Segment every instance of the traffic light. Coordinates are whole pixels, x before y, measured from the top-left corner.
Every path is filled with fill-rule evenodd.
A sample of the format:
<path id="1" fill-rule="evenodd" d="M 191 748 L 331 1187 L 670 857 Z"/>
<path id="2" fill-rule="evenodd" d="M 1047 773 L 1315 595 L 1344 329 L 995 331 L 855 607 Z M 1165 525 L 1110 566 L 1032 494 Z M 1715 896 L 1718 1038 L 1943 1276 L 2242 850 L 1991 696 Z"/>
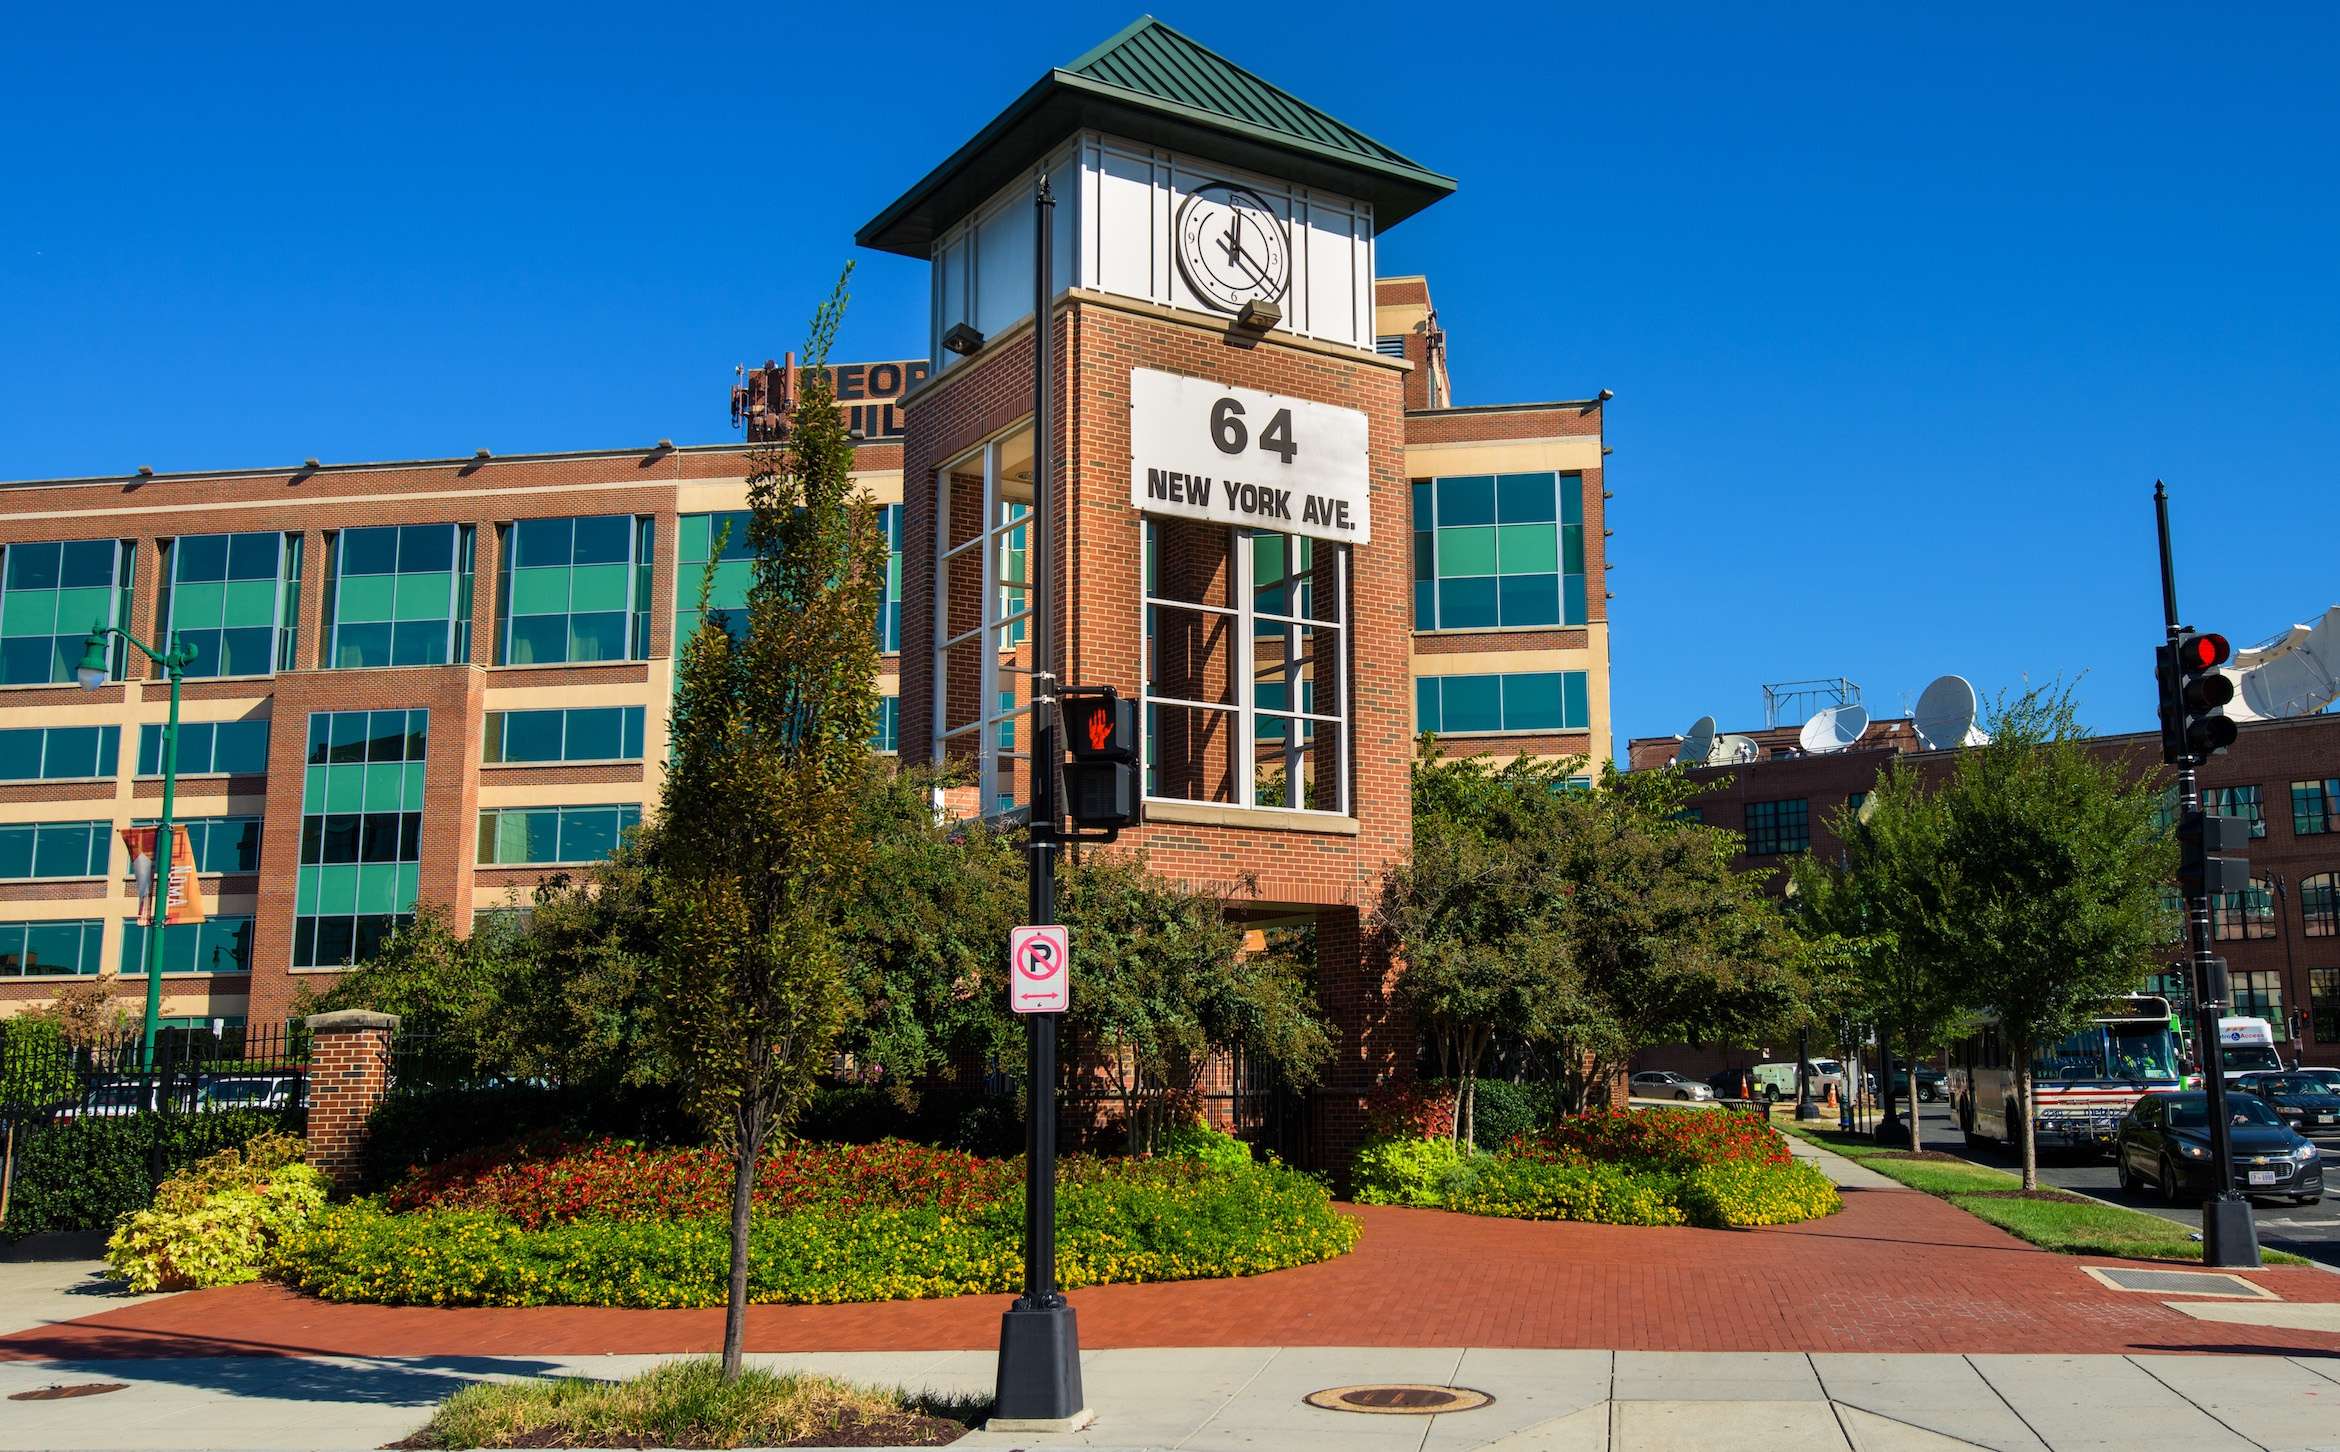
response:
<path id="1" fill-rule="evenodd" d="M 2249 862 L 2242 854 L 2250 841 L 2250 820 L 2195 810 L 2184 813 L 2177 827 L 2181 849 L 2180 886 L 2189 898 L 2246 891 L 2250 883 Z"/>
<path id="2" fill-rule="evenodd" d="M 2232 654 L 2227 640 L 2220 634 L 2187 632 L 2160 648 L 2157 668 L 2162 690 L 2162 718 L 2165 760 L 2174 763 L 2188 757 L 2198 763 L 2224 750 L 2235 740 L 2238 728 L 2234 720 L 2213 713 L 2234 699 L 2234 681 L 2218 669 Z"/>
<path id="3" fill-rule="evenodd" d="M 1112 832 L 1140 822 L 1137 703 L 1121 699 L 1116 689 L 1109 686 L 1067 686 L 1059 691 L 1060 713 L 1071 761 L 1064 766 L 1065 815 L 1078 827 Z"/>

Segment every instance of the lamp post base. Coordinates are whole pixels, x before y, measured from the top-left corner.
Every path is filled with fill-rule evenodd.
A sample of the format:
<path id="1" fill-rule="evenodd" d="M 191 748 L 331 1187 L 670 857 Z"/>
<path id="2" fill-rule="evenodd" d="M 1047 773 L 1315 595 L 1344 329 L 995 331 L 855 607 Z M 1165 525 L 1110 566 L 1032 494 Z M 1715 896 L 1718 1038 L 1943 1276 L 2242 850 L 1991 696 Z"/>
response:
<path id="1" fill-rule="evenodd" d="M 1073 1308 L 1059 1298 L 1055 1305 L 1031 1307 L 1020 1300 L 1003 1314 L 992 1427 L 999 1430 L 1071 1430 L 1086 1413 L 1082 1384 L 1076 1320 Z"/>
<path id="2" fill-rule="evenodd" d="M 1794 1116 L 1799 1121 L 1816 1121 L 1823 1117 L 1821 1107 L 1815 1103 L 1807 1100 L 1797 1103 Z"/>
<path id="3" fill-rule="evenodd" d="M 2205 1265 L 2221 1267 L 2259 1267 L 2262 1261 L 2250 1205 L 2244 1200 L 2230 1195 L 2206 1199 L 2203 1205 L 2202 1229 Z"/>

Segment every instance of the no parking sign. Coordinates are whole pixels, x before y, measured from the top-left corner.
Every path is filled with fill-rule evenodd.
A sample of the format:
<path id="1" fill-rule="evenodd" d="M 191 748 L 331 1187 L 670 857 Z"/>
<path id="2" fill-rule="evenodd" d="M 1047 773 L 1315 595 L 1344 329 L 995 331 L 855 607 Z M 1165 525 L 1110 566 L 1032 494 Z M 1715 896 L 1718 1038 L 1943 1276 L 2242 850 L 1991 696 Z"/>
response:
<path id="1" fill-rule="evenodd" d="M 1014 927 L 1010 935 L 1011 982 L 1011 1009 L 1018 1013 L 1059 1013 L 1067 1010 L 1069 993 L 1069 951 L 1067 929 L 1062 924 Z"/>

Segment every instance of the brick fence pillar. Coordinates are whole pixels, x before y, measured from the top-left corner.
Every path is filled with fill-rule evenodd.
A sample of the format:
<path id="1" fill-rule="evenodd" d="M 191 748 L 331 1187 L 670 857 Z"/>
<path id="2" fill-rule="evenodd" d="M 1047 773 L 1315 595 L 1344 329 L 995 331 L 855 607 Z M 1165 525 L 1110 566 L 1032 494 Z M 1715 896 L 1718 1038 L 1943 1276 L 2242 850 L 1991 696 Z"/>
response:
<path id="1" fill-rule="evenodd" d="M 361 1179 L 368 1118 L 388 1090 L 392 1065 L 391 1048 L 400 1019 L 395 1015 L 362 1010 L 347 1010 L 311 1015 L 304 1021 L 312 1034 L 307 1122 L 308 1162 L 325 1174 L 338 1192 L 354 1189 Z"/>

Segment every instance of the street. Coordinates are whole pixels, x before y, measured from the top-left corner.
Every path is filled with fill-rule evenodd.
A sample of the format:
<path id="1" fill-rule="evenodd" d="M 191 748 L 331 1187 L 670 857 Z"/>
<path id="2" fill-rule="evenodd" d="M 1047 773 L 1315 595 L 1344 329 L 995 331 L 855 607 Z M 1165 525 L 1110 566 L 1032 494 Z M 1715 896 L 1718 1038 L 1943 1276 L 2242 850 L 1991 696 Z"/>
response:
<path id="1" fill-rule="evenodd" d="M 2302 1255 L 2330 1267 L 2340 1268 L 2340 1200 L 2329 1199 L 2318 1205 L 2296 1206 L 2285 1203 L 2254 1203 L 2253 1211 L 2262 1245 Z M 2067 1152 L 2042 1152 L 2039 1171 L 2042 1184 L 2080 1192 L 2111 1202 L 2156 1214 L 2198 1229 L 2201 1220 L 2198 1205 L 2168 1207 L 2149 1189 L 2135 1195 L 2122 1191 L 2110 1158 L 2075 1159 Z M 1981 1164 L 2011 1170 L 2018 1166 L 2015 1153 L 1992 1143 L 1970 1153 L 1946 1103 L 1923 1104 L 1921 1122 L 1926 1150 L 1955 1154 Z M 2316 1138 L 2326 1155 L 2340 1154 L 2340 1137 L 2326 1136 Z"/>

